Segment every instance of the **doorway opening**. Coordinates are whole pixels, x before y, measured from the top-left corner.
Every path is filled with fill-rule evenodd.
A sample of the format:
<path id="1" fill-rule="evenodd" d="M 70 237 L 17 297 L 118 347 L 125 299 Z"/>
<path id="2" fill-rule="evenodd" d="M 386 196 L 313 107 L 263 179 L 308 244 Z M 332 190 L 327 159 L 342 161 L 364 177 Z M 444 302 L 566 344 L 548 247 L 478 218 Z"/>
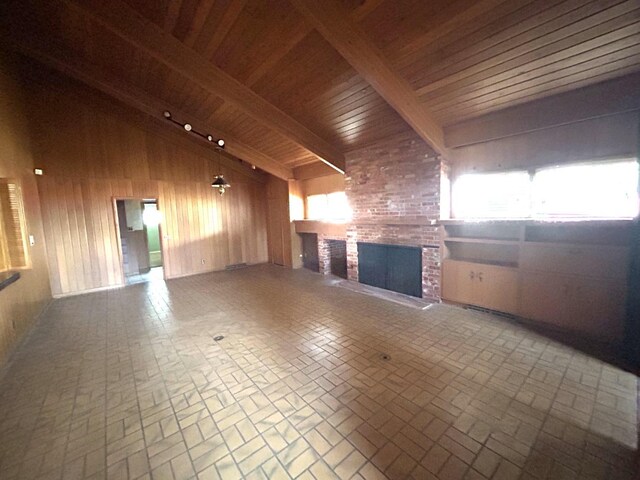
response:
<path id="1" fill-rule="evenodd" d="M 162 280 L 164 279 L 160 220 L 161 216 L 158 208 L 157 199 L 116 199 L 116 205 L 121 252 L 121 258 L 125 284 L 129 285 L 133 284 Z"/>

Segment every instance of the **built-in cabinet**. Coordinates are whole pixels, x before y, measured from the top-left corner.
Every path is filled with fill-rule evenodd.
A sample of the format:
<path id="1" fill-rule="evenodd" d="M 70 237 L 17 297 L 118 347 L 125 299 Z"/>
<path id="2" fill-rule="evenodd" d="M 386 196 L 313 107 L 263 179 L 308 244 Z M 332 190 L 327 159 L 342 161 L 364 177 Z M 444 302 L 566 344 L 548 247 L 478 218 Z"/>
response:
<path id="1" fill-rule="evenodd" d="M 467 222 L 451 221 L 443 222 L 442 235 L 443 260 L 442 265 L 442 298 L 447 301 L 476 306 L 507 313 L 585 335 L 611 341 L 622 340 L 624 327 L 631 221 L 569 222 L 496 221 L 488 222 Z"/>
<path id="2" fill-rule="evenodd" d="M 517 284 L 518 280 L 518 270 L 513 268 L 451 260 L 446 260 L 443 264 L 443 291 L 447 294 L 449 299 L 462 303 L 475 305 L 495 310 L 511 313 L 517 312 L 518 298 Z"/>

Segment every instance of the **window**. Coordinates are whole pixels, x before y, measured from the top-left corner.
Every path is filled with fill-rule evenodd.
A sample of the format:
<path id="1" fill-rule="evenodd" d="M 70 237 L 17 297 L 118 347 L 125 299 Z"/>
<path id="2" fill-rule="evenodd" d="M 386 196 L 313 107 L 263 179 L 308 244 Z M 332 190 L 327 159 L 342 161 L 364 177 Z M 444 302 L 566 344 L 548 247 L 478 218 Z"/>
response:
<path id="1" fill-rule="evenodd" d="M 549 217 L 572 217 L 576 216 L 591 217 L 635 217 L 638 212 L 638 163 L 634 161 L 562 166 L 542 169 L 536 172 L 532 182 L 532 207 L 534 216 Z"/>
<path id="2" fill-rule="evenodd" d="M 23 205 L 21 188 L 17 182 L 7 179 L 0 179 L 0 271 L 29 267 L 30 265 L 29 253 L 27 245 L 26 225 Z"/>
<path id="3" fill-rule="evenodd" d="M 528 172 L 522 171 L 505 173 L 483 174 L 473 174 L 461 175 L 454 184 L 452 193 L 454 216 L 460 218 L 516 218 L 525 217 L 529 215 L 530 179 Z"/>
<path id="4" fill-rule="evenodd" d="M 472 174 L 461 175 L 453 185 L 452 196 L 454 217 L 461 218 L 630 218 L 637 216 L 639 210 L 638 193 L 639 166 L 635 158 L 615 161 L 557 166 L 542 168 L 530 172 L 518 171 L 504 173 Z"/>
<path id="5" fill-rule="evenodd" d="M 351 209 L 348 203 L 345 192 L 332 192 L 334 193 L 311 195 L 307 196 L 307 218 L 314 220 L 336 221 L 337 220 L 347 220 L 351 218 Z"/>

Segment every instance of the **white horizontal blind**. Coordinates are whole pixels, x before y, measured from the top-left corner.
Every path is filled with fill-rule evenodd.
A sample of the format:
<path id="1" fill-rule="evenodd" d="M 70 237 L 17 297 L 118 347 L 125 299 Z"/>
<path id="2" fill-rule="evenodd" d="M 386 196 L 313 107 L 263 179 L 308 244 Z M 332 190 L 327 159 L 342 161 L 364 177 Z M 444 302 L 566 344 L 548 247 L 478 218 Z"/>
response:
<path id="1" fill-rule="evenodd" d="M 638 215 L 640 202 L 638 197 L 639 167 L 635 158 L 611 161 L 583 163 L 540 168 L 530 173 L 526 171 L 517 171 L 502 173 L 465 174 L 460 176 L 453 185 L 452 192 L 453 215 L 457 218 L 479 219 L 534 218 L 632 218 Z"/>
<path id="2" fill-rule="evenodd" d="M 0 223 L 2 223 L 0 230 L 0 263 L 0 269 L 5 270 L 16 268 L 23 268 L 29 266 L 29 260 L 27 242 L 26 223 L 24 213 L 24 209 L 21 189 L 18 183 L 7 179 L 0 179 Z"/>
<path id="3" fill-rule="evenodd" d="M 537 170 L 532 183 L 532 214 L 536 217 L 603 217 L 632 218 L 638 214 L 638 163 L 632 158 L 624 161 L 560 166 Z"/>
<path id="4" fill-rule="evenodd" d="M 519 218 L 528 216 L 530 208 L 530 179 L 527 171 L 517 171 L 504 173 L 486 174 L 468 174 L 460 176 L 453 185 L 452 197 L 453 211 L 455 218 Z"/>

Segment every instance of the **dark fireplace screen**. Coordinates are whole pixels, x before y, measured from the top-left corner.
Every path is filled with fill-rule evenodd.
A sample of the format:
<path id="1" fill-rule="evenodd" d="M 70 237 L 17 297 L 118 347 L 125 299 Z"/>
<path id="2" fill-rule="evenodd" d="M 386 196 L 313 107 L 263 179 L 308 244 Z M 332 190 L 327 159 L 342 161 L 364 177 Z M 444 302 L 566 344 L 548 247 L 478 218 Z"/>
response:
<path id="1" fill-rule="evenodd" d="M 358 273 L 360 282 L 369 285 L 417 297 L 422 297 L 422 256 L 420 247 L 412 247 L 365 243 L 358 242 Z"/>

